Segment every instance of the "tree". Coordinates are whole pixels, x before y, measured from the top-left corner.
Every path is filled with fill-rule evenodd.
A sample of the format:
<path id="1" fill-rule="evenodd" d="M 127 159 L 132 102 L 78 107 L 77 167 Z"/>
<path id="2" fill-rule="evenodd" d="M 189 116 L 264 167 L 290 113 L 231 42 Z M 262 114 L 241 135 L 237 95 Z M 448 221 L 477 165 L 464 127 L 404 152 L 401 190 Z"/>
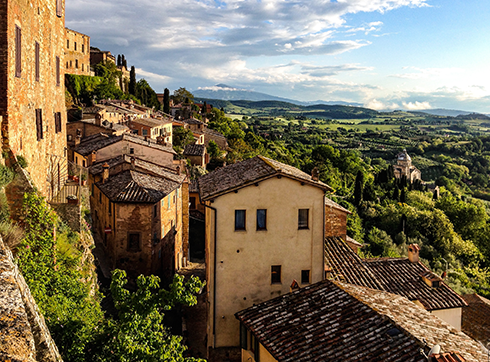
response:
<path id="1" fill-rule="evenodd" d="M 121 66 L 122 65 L 121 56 L 122 55 L 118 54 L 117 59 L 117 66 Z"/>
<path id="2" fill-rule="evenodd" d="M 167 290 L 160 288 L 160 278 L 155 276 L 139 276 L 136 281 L 137 289 L 133 293 L 126 289 L 127 280 L 125 271 L 115 270 L 112 275 L 112 279 L 110 288 L 118 318 L 110 319 L 100 333 L 91 351 L 92 361 L 116 362 L 125 361 L 161 361 L 184 362 L 201 361 L 194 358 L 185 358 L 183 354 L 187 348 L 182 343 L 182 337 L 173 335 L 164 323 L 165 312 L 170 310 L 177 305 L 191 306 L 197 304 L 197 295 L 202 289 L 205 283 L 193 276 L 185 284 L 183 276 L 175 275 L 172 283 Z"/>
<path id="3" fill-rule="evenodd" d="M 163 106 L 163 112 L 167 114 L 171 113 L 170 112 L 170 100 L 169 89 L 167 88 L 164 89 Z"/>
<path id="4" fill-rule="evenodd" d="M 355 182 L 354 197 L 354 202 L 357 207 L 361 204 L 363 197 L 364 180 L 364 176 L 363 172 L 359 170 L 357 174 Z"/>
<path id="5" fill-rule="evenodd" d="M 136 95 L 136 78 L 135 67 L 133 66 L 131 66 L 130 74 L 129 89 L 129 94 L 134 95 Z"/>
<path id="6" fill-rule="evenodd" d="M 121 59 L 121 64 L 119 65 L 126 67 L 127 70 L 127 62 L 125 58 L 124 54 L 122 54 Z"/>
<path id="7" fill-rule="evenodd" d="M 193 143 L 195 140 L 192 131 L 183 127 L 175 127 L 173 130 L 172 139 L 173 137 L 173 147 L 178 151 L 179 151 L 184 149 L 186 145 Z"/>
<path id="8" fill-rule="evenodd" d="M 206 114 L 207 112 L 207 103 L 208 102 L 204 101 L 201 111 L 202 114 Z"/>
<path id="9" fill-rule="evenodd" d="M 194 98 L 193 94 L 186 90 L 186 88 L 182 87 L 177 90 L 175 90 L 172 97 L 174 101 L 176 104 L 185 102 L 187 98 L 187 103 L 193 103 Z"/>

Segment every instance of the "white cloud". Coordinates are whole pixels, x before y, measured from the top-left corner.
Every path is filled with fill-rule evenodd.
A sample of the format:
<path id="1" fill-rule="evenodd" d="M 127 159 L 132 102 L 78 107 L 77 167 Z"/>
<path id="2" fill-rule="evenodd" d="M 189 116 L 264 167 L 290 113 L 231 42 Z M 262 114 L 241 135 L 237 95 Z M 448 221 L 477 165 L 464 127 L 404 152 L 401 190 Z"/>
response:
<path id="1" fill-rule="evenodd" d="M 417 102 L 402 102 L 403 109 L 412 110 L 421 110 L 434 108 L 430 105 L 430 103 L 425 101 L 423 102 L 415 101 Z"/>

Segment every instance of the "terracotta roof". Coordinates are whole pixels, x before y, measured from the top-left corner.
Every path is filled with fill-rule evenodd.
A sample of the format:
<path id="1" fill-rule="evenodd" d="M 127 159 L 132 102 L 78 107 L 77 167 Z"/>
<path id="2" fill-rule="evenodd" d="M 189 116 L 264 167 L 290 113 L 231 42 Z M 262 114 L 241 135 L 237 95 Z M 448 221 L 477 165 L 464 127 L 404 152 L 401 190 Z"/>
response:
<path id="1" fill-rule="evenodd" d="M 412 263 L 406 258 L 383 258 L 381 259 L 367 259 L 363 261 L 365 266 L 374 274 L 376 278 L 382 285 L 384 290 L 401 295 L 412 301 L 417 300 L 428 310 L 433 310 L 462 307 L 467 305 L 463 298 L 455 292 L 443 282 L 440 283 L 440 287 L 434 288 L 429 286 L 422 280 L 421 275 L 431 271 L 420 262 Z"/>
<path id="2" fill-rule="evenodd" d="M 449 352 L 451 353 L 434 354 L 431 356 L 433 362 L 465 362 L 466 360 L 457 352 Z"/>
<path id="3" fill-rule="evenodd" d="M 150 127 L 156 127 L 171 123 L 171 120 L 167 119 L 147 118 L 137 118 L 133 120 L 130 122 L 144 125 Z"/>
<path id="4" fill-rule="evenodd" d="M 383 286 L 379 282 L 374 275 L 363 263 L 360 257 L 339 237 L 329 237 L 325 239 L 325 265 L 330 268 L 332 277 L 347 283 L 369 287 L 375 289 L 384 290 Z"/>
<path id="5" fill-rule="evenodd" d="M 226 138 L 224 135 L 219 132 L 212 129 L 206 127 L 206 128 L 203 129 L 203 133 L 212 135 L 217 137 Z"/>
<path id="6" fill-rule="evenodd" d="M 188 118 L 190 119 L 185 119 L 181 121 L 188 124 L 199 124 L 204 125 L 205 123 L 197 119 L 193 118 Z"/>
<path id="7" fill-rule="evenodd" d="M 89 155 L 93 152 L 106 147 L 110 145 L 118 142 L 122 140 L 137 144 L 143 145 L 152 148 L 161 150 L 172 154 L 176 154 L 172 147 L 158 144 L 155 140 L 149 138 L 145 139 L 139 136 L 127 133 L 118 136 L 114 135 L 109 136 L 109 135 L 101 133 L 87 137 L 82 139 L 80 144 L 72 149 L 73 151 L 85 156 Z"/>
<path id="8" fill-rule="evenodd" d="M 105 183 L 101 182 L 96 183 L 97 187 L 113 202 L 134 203 L 156 203 L 181 185 L 179 183 L 160 177 L 154 176 L 131 170 L 128 170 L 109 178 Z"/>
<path id="9" fill-rule="evenodd" d="M 206 151 L 206 147 L 205 145 L 193 144 L 187 144 L 183 152 L 183 155 L 192 156 L 202 156 L 204 155 Z"/>
<path id="10" fill-rule="evenodd" d="M 199 178 L 199 185 L 201 200 L 208 200 L 229 192 L 275 176 L 280 175 L 301 181 L 320 188 L 326 191 L 332 190 L 329 186 L 320 181 L 316 181 L 312 180 L 311 176 L 292 166 L 281 163 L 263 156 L 259 155 L 244 161 L 233 164 L 216 170 Z"/>
<path id="11" fill-rule="evenodd" d="M 462 331 L 487 346 L 490 342 L 490 300 L 487 299 L 477 294 L 468 294 L 463 296 L 463 299 L 468 303 L 468 307 L 463 309 L 462 318 Z"/>
<path id="12" fill-rule="evenodd" d="M 326 197 L 325 200 L 325 205 L 329 207 L 334 208 L 343 212 L 350 214 L 352 214 L 351 212 L 343 207 L 332 200 Z"/>
<path id="13" fill-rule="evenodd" d="M 121 155 L 111 159 L 105 160 L 97 163 L 93 165 L 89 168 L 89 172 L 94 175 L 100 175 L 103 171 L 103 164 L 107 163 L 111 169 L 119 165 L 126 164 L 127 167 L 123 170 L 127 170 L 130 166 L 133 158 L 134 162 L 136 171 L 142 171 L 145 173 L 155 176 L 163 177 L 170 180 L 176 182 L 181 183 L 186 179 L 186 175 L 183 171 L 179 176 L 176 169 L 171 168 L 158 165 L 148 161 L 135 157 L 128 155 Z"/>
<path id="14" fill-rule="evenodd" d="M 348 283 L 383 290 L 403 296 L 412 301 L 418 300 L 427 310 L 433 310 L 462 307 L 467 305 L 461 297 L 442 281 L 439 288 L 434 288 L 427 285 L 422 279 L 421 275 L 431 271 L 420 262 L 412 263 L 406 258 L 386 258 L 360 259 L 356 253 L 350 249 L 342 239 L 338 237 L 325 238 L 325 261 L 327 266 L 332 269 L 332 275 Z"/>
<path id="15" fill-rule="evenodd" d="M 425 347 L 424 338 L 430 347 L 438 343 L 445 350 L 458 350 L 469 361 L 480 361 L 483 356 L 480 346 L 468 337 L 403 297 L 377 290 L 326 280 L 259 304 L 239 312 L 235 315 L 257 338 L 273 357 L 280 362 L 325 361 L 390 361 L 394 362 L 419 361 L 427 361 L 420 353 L 420 349 Z"/>

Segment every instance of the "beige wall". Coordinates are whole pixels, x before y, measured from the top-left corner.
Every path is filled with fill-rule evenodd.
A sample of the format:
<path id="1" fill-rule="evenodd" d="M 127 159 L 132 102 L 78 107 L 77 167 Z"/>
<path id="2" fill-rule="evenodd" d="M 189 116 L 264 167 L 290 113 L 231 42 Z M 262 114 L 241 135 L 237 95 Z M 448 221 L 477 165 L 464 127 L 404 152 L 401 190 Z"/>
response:
<path id="1" fill-rule="evenodd" d="M 446 309 L 430 311 L 430 313 L 436 316 L 449 324 L 455 328 L 459 331 L 461 331 L 462 313 L 462 308 L 453 308 L 451 309 Z"/>
<path id="2" fill-rule="evenodd" d="M 301 283 L 301 270 L 310 270 L 310 278 L 312 283 L 322 280 L 324 272 L 323 250 L 324 228 L 324 192 L 319 188 L 308 185 L 301 186 L 301 182 L 284 177 L 280 179 L 275 177 L 259 183 L 219 197 L 209 205 L 217 209 L 217 253 L 216 288 L 214 282 L 214 211 L 206 209 L 206 251 L 210 306 L 208 344 L 214 347 L 239 346 L 239 323 L 233 314 L 251 306 L 289 292 L 293 278 Z M 234 231 L 234 213 L 236 209 L 246 209 L 246 231 Z M 256 231 L 256 209 L 267 209 L 267 230 Z M 298 209 L 309 209 L 309 229 L 298 230 Z M 271 284 L 271 265 L 282 265 L 281 284 Z M 216 292 L 216 337 L 213 341 L 213 324 L 214 292 Z"/>

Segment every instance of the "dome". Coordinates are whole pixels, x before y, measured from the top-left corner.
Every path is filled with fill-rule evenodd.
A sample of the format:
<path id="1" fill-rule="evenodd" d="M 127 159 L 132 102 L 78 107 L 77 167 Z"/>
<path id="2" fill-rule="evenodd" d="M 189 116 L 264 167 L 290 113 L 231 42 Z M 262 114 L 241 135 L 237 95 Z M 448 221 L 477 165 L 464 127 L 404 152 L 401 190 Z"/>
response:
<path id="1" fill-rule="evenodd" d="M 411 157 L 408 154 L 406 150 L 405 148 L 402 152 L 397 155 L 397 159 L 400 161 L 411 161 Z"/>

